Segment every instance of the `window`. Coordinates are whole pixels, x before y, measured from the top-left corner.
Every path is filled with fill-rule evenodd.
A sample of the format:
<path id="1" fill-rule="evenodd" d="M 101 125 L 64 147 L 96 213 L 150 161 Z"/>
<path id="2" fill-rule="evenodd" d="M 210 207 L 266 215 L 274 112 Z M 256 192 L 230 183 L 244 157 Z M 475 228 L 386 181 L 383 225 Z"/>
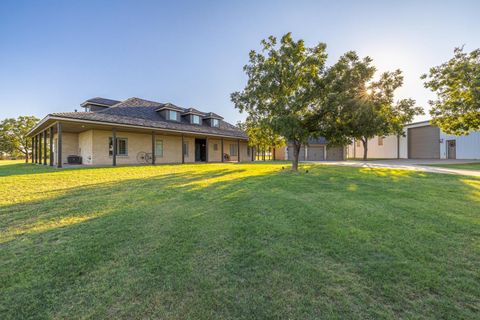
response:
<path id="1" fill-rule="evenodd" d="M 193 124 L 200 124 L 200 116 L 196 115 L 192 115 L 192 118 L 191 119 Z"/>
<path id="2" fill-rule="evenodd" d="M 248 146 L 247 149 L 247 156 L 250 156 L 251 152 L 251 147 Z"/>
<path id="3" fill-rule="evenodd" d="M 238 154 L 237 144 L 230 144 L 230 155 L 233 156 L 237 156 Z"/>
<path id="4" fill-rule="evenodd" d="M 211 126 L 214 127 L 219 127 L 219 120 L 217 119 L 211 119 Z"/>
<path id="5" fill-rule="evenodd" d="M 155 141 L 155 156 L 158 157 L 163 157 L 163 140 L 157 139 Z"/>
<path id="6" fill-rule="evenodd" d="M 360 147 L 361 145 L 360 144 L 360 140 L 357 140 L 356 143 L 356 147 Z"/>
<path id="7" fill-rule="evenodd" d="M 187 157 L 189 156 L 189 145 L 188 141 L 184 141 L 183 146 L 183 155 Z"/>
<path id="8" fill-rule="evenodd" d="M 214 144 L 213 146 L 213 150 L 216 151 L 218 150 L 218 144 Z"/>
<path id="9" fill-rule="evenodd" d="M 122 156 L 127 156 L 128 154 L 128 139 L 126 138 L 116 138 L 117 146 L 117 155 Z M 109 137 L 109 156 L 112 156 L 113 154 L 113 138 L 111 137 Z"/>
<path id="10" fill-rule="evenodd" d="M 169 110 L 168 109 L 169 120 L 178 121 L 178 113 L 177 111 Z"/>
<path id="11" fill-rule="evenodd" d="M 378 144 L 379 146 L 383 146 L 383 141 L 385 137 L 380 137 L 379 135 L 378 140 Z"/>

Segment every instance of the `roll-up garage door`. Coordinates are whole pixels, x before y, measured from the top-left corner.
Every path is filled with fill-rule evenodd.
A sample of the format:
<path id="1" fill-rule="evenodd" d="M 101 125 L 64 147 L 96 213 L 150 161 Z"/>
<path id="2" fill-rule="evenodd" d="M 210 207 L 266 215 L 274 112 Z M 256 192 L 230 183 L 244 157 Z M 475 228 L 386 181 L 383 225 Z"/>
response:
<path id="1" fill-rule="evenodd" d="M 339 161 L 344 160 L 344 152 L 345 148 L 340 146 L 338 147 L 331 147 L 327 148 L 327 160 L 332 161 Z"/>
<path id="2" fill-rule="evenodd" d="M 413 159 L 440 159 L 440 146 L 439 142 L 440 136 L 440 130 L 438 127 L 428 126 L 422 126 L 424 127 L 410 128 L 408 130 L 408 158 Z"/>
<path id="3" fill-rule="evenodd" d="M 299 152 L 299 161 L 305 161 L 305 149 L 302 145 Z M 293 160 L 293 153 L 294 149 L 293 145 L 289 145 L 288 148 L 288 160 Z"/>
<path id="4" fill-rule="evenodd" d="M 307 150 L 307 160 L 310 161 L 320 161 L 324 160 L 324 146 L 309 146 Z"/>

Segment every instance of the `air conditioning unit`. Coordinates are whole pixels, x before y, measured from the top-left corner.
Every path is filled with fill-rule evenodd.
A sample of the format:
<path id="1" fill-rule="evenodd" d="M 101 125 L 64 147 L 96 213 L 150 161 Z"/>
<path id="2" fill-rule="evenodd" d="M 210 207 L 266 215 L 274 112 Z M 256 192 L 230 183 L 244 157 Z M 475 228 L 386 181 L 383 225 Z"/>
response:
<path id="1" fill-rule="evenodd" d="M 82 164 L 82 157 L 80 156 L 73 155 L 69 155 L 67 158 L 68 165 L 69 164 Z"/>

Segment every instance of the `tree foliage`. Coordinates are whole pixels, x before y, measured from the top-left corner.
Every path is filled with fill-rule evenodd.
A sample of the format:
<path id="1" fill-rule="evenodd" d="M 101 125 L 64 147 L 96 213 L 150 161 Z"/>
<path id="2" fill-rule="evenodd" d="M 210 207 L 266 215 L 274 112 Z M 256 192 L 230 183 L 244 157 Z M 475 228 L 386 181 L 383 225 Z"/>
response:
<path id="1" fill-rule="evenodd" d="M 303 40 L 294 41 L 289 33 L 282 37 L 278 46 L 276 38 L 272 36 L 262 42 L 262 52 L 251 51 L 249 62 L 244 68 L 248 78 L 247 84 L 243 91 L 232 93 L 231 98 L 237 108 L 242 112 L 247 112 L 263 126 L 271 128 L 273 134 L 281 136 L 293 144 L 294 150 L 293 171 L 298 169 L 298 155 L 301 144 L 306 144 L 313 131 L 319 131 L 314 121 L 315 112 L 313 106 L 318 100 L 320 86 L 325 68 L 326 55 L 326 45 L 322 43 L 310 48 L 306 47 Z"/>
<path id="2" fill-rule="evenodd" d="M 27 133 L 32 129 L 39 120 L 39 119 L 33 116 L 21 116 L 16 119 L 14 118 L 7 118 L 0 122 L 0 151 L 6 153 L 15 155 L 16 154 L 23 154 L 28 162 L 28 157 L 31 151 L 31 146 L 27 137 Z"/>
<path id="3" fill-rule="evenodd" d="M 423 112 L 421 108 L 415 106 L 415 101 L 410 98 L 394 102 L 394 91 L 403 84 L 403 77 L 400 70 L 382 73 L 378 81 L 372 81 L 376 71 L 369 56 L 361 60 L 354 51 L 347 52 L 332 66 L 327 68 L 325 64 L 327 56 L 325 44 L 321 43 L 308 49 L 302 40 L 294 41 L 289 33 L 284 35 L 278 46 L 275 36 L 262 41 L 263 48 L 261 54 L 251 50 L 249 63 L 244 68 L 248 78 L 247 84 L 243 91 L 233 93 L 230 97 L 240 112 L 246 111 L 255 124 L 252 130 L 271 129 L 272 133 L 286 138 L 294 147 L 292 169 L 297 171 L 299 151 L 301 144 L 307 144 L 309 137 L 325 137 L 331 144 L 344 145 L 350 142 L 353 137 L 363 140 L 366 158 L 368 140 L 377 135 L 402 134 L 403 125 L 412 120 L 414 116 Z M 261 136 L 257 131 L 254 136 Z"/>
<path id="4" fill-rule="evenodd" d="M 239 123 L 238 126 L 248 134 L 249 140 L 249 145 L 256 148 L 257 152 L 265 151 L 271 148 L 280 148 L 286 145 L 285 139 L 281 136 L 275 133 L 270 126 L 261 119 L 257 119 L 252 116 L 248 116 L 245 122 Z"/>
<path id="5" fill-rule="evenodd" d="M 368 154 L 368 141 L 375 136 L 396 135 L 404 135 L 403 128 L 406 123 L 411 122 L 416 115 L 423 114 L 423 108 L 415 106 L 415 99 L 403 99 L 395 102 L 394 92 L 403 85 L 403 77 L 400 70 L 382 73 L 377 81 L 373 81 L 376 69 L 372 64 L 372 60 L 368 57 L 360 59 L 355 52 L 348 52 L 329 70 L 331 82 L 335 87 L 331 92 L 332 99 L 338 110 L 337 126 L 333 127 L 339 132 L 329 135 L 334 139 L 349 140 L 354 139 L 362 141 L 364 152 L 363 158 L 366 159 Z"/>
<path id="6" fill-rule="evenodd" d="M 471 131 L 480 130 L 480 48 L 468 53 L 464 52 L 462 47 L 454 49 L 454 57 L 448 61 L 438 66 L 431 68 L 428 75 L 426 74 L 422 75 L 425 87 L 430 89 L 436 93 L 438 99 L 429 101 L 431 108 L 430 113 L 433 118 L 432 123 L 438 126 L 444 131 L 451 134 L 467 134 Z"/>

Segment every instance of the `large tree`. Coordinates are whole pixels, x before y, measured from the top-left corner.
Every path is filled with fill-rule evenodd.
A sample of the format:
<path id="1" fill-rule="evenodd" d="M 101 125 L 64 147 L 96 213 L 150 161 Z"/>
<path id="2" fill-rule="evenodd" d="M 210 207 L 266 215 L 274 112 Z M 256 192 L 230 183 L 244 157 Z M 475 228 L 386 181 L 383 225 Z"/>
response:
<path id="1" fill-rule="evenodd" d="M 431 107 L 430 113 L 433 118 L 432 123 L 440 128 L 444 131 L 451 134 L 467 134 L 471 131 L 480 130 L 480 48 L 466 54 L 461 47 L 454 50 L 454 57 L 448 61 L 438 66 L 431 68 L 428 74 L 421 75 L 425 86 L 435 92 L 437 96 L 436 100 L 429 101 Z"/>
<path id="2" fill-rule="evenodd" d="M 12 118 L 5 119 L 0 122 L 0 151 L 10 154 L 14 154 L 18 153 L 25 156 L 25 161 L 28 162 L 30 151 L 31 153 L 31 148 L 27 134 L 34 126 L 39 120 L 39 119 L 33 116 L 21 116 L 16 119 Z"/>
<path id="3" fill-rule="evenodd" d="M 256 119 L 261 119 L 261 123 L 272 129 L 273 133 L 282 136 L 293 145 L 294 157 L 292 164 L 292 170 L 297 171 L 300 146 L 307 143 L 313 132 L 317 132 L 318 128 L 312 119 L 315 113 L 313 107 L 319 99 L 319 95 L 327 57 L 325 44 L 321 43 L 310 48 L 306 47 L 303 40 L 294 41 L 289 33 L 282 37 L 278 45 L 276 38 L 272 36 L 262 42 L 262 52 L 251 51 L 249 63 L 243 68 L 249 78 L 247 84 L 243 91 L 232 93 L 231 98 L 237 108 L 242 112 L 246 112 Z"/>
<path id="4" fill-rule="evenodd" d="M 362 142 L 364 151 L 363 158 L 368 159 L 368 142 L 375 136 L 381 136 L 393 134 L 402 135 L 404 125 L 413 120 L 415 115 L 423 114 L 423 108 L 415 106 L 415 99 L 403 99 L 395 102 L 394 92 L 403 85 L 403 77 L 400 69 L 393 72 L 384 72 L 377 81 L 373 81 L 376 69 L 372 64 L 372 60 L 368 57 L 360 59 L 355 52 L 349 52 L 340 58 L 338 62 L 329 69 L 329 80 L 331 104 L 337 105 L 337 116 L 336 127 L 331 127 L 338 132 L 330 135 L 333 140 L 338 139 L 342 141 L 354 139 Z"/>

